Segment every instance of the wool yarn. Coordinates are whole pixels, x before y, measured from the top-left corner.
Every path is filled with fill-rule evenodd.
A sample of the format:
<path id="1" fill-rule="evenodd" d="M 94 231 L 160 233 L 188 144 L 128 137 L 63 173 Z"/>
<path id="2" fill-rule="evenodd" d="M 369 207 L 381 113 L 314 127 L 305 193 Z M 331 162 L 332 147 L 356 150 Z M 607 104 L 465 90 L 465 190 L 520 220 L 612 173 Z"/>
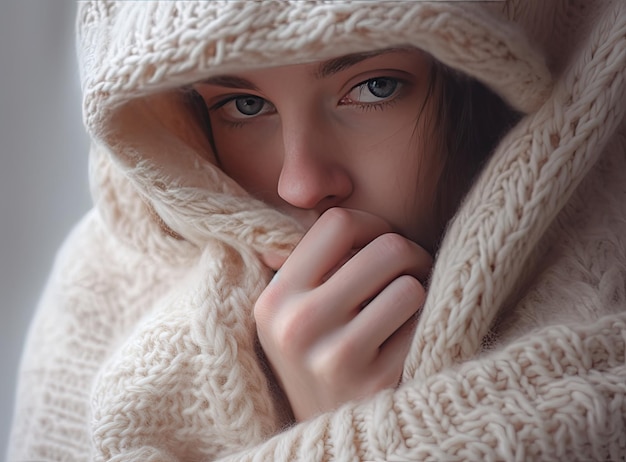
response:
<path id="1" fill-rule="evenodd" d="M 95 207 L 75 228 L 60 251 L 30 331 L 21 368 L 9 460 L 117 461 L 352 460 L 410 461 L 429 460 L 625 460 L 626 451 L 626 3 L 619 0 L 507 0 L 503 2 L 371 1 L 286 1 L 131 2 L 85 1 L 78 6 L 78 45 L 86 127 L 92 138 L 89 172 Z M 524 116 L 499 144 L 448 227 L 436 259 L 426 301 L 399 386 L 296 425 L 257 345 L 252 306 L 272 275 L 261 259 L 267 253 L 288 255 L 303 234 L 299 224 L 251 196 L 216 166 L 209 142 L 180 88 L 208 76 L 275 65 L 309 62 L 344 54 L 401 45 L 418 46 L 445 64 L 484 82 Z"/>

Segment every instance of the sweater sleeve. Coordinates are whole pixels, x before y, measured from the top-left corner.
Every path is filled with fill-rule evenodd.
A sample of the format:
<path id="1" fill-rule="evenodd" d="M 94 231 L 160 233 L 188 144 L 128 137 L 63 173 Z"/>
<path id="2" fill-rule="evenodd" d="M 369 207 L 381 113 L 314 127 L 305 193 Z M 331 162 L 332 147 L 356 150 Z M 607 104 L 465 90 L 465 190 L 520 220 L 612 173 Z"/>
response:
<path id="1" fill-rule="evenodd" d="M 521 339 L 504 350 L 422 379 L 415 379 L 394 390 L 383 391 L 369 401 L 348 404 L 339 410 L 298 425 L 258 446 L 222 460 L 284 461 L 289 460 L 383 460 L 387 461 L 434 460 L 619 460 L 626 452 L 626 369 L 625 364 L 626 314 L 604 317 L 593 325 L 572 327 L 558 326 L 547 328 Z"/>

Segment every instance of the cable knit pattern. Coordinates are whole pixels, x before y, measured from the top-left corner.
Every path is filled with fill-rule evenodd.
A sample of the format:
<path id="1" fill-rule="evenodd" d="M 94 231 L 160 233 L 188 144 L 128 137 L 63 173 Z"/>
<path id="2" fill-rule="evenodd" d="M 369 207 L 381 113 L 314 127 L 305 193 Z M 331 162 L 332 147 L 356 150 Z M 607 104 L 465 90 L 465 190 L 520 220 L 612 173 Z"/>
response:
<path id="1" fill-rule="evenodd" d="M 626 16 L 623 3 L 607 9 L 584 48 L 580 50 L 567 74 L 554 89 L 553 95 L 539 111 L 530 116 L 503 141 L 491 163 L 447 234 L 447 238 L 463 243 L 463 247 L 443 246 L 437 261 L 446 268 L 445 273 L 435 272 L 429 298 L 416 336 L 422 343 L 415 346 L 421 353 L 416 362 L 428 374 L 450 364 L 451 360 L 472 357 L 497 313 L 492 307 L 498 306 L 518 278 L 521 264 L 597 158 L 623 121 L 626 113 L 626 88 L 624 76 L 626 65 Z M 449 358 L 439 358 L 436 351 L 447 353 Z M 466 265 L 474 259 L 480 261 L 481 265 Z M 617 32 L 617 37 L 608 45 L 606 41 Z M 444 347 L 437 346 L 441 342 L 450 342 Z M 449 309 L 449 316 L 440 315 Z M 448 319 L 456 319 L 451 325 Z"/>
<path id="2" fill-rule="evenodd" d="M 86 125 L 93 139 L 90 170 L 94 208 L 70 235 L 59 255 L 30 332 L 22 364 L 9 460 L 110 461 L 341 461 L 626 460 L 626 13 L 626 3 L 620 0 L 508 0 L 504 2 L 293 1 L 119 2 L 80 2 L 78 17 L 78 43 Z M 314 61 L 347 53 L 401 45 L 418 46 L 446 64 L 485 82 L 525 116 L 498 146 L 445 233 L 400 386 L 294 426 L 289 411 L 258 347 L 251 307 L 272 274 L 261 262 L 264 254 L 289 254 L 303 233 L 298 223 L 250 196 L 214 164 L 210 144 L 179 87 L 209 76 L 264 66 Z"/>

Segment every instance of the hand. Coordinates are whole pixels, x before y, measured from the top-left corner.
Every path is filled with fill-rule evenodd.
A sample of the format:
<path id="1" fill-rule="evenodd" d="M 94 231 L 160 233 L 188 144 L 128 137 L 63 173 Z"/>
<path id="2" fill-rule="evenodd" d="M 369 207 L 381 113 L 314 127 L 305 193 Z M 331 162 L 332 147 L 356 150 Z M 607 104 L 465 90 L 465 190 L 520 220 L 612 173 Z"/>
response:
<path id="1" fill-rule="evenodd" d="M 347 401 L 366 397 L 382 389 L 397 385 L 408 350 L 417 312 L 423 304 L 426 295 L 422 283 L 428 276 L 432 263 L 430 255 L 415 243 L 391 231 L 390 226 L 380 218 L 364 212 L 335 208 L 324 213 L 308 232 L 258 299 L 254 311 L 260 342 L 282 388 L 286 394 L 296 418 L 300 421 L 337 407 Z"/>

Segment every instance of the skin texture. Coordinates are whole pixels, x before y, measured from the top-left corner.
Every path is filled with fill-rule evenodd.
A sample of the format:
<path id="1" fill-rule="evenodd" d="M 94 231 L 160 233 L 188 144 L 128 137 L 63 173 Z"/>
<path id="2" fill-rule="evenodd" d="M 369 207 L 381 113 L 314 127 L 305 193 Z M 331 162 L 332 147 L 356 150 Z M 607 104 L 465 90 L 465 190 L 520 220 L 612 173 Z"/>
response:
<path id="1" fill-rule="evenodd" d="M 221 168 L 251 193 L 300 220 L 309 230 L 286 262 L 268 255 L 266 263 L 279 272 L 261 295 L 254 310 L 260 342 L 297 420 L 304 420 L 354 399 L 360 399 L 398 383 L 417 315 L 426 295 L 424 284 L 433 263 L 430 254 L 438 238 L 432 210 L 437 181 L 443 160 L 428 150 L 428 139 L 434 135 L 427 131 L 430 58 L 415 49 L 395 49 L 338 58 L 324 62 L 271 68 L 213 78 L 194 86 L 207 105 L 217 156 Z"/>

